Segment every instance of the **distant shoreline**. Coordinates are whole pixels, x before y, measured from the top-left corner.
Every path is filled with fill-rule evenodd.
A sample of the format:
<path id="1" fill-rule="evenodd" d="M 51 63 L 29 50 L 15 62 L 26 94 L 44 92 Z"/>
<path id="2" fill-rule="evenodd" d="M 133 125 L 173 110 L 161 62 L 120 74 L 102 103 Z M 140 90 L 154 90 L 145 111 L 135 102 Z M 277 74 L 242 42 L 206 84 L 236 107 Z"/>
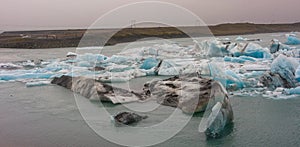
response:
<path id="1" fill-rule="evenodd" d="M 141 28 L 126 28 L 121 30 L 113 29 L 102 29 L 88 30 L 84 29 L 64 30 L 50 30 L 28 31 L 15 31 L 3 32 L 0 36 L 0 48 L 23 48 L 27 49 L 48 48 L 54 48 L 77 47 L 84 34 L 86 40 L 79 45 L 83 47 L 86 46 L 99 46 L 114 45 L 120 43 L 132 42 L 140 39 L 152 37 L 168 39 L 175 38 L 185 38 L 192 34 L 193 37 L 208 36 L 212 35 L 217 36 L 240 35 L 266 33 L 289 32 L 300 32 L 300 23 L 284 24 L 264 24 L 242 23 L 236 23 L 234 24 L 223 24 L 212 26 L 208 26 L 211 31 L 208 31 L 207 27 L 180 27 L 176 28 L 172 27 L 163 27 Z M 112 38 L 110 34 L 114 34 Z M 180 31 L 184 29 L 184 32 Z M 108 41 L 107 38 L 111 38 Z"/>

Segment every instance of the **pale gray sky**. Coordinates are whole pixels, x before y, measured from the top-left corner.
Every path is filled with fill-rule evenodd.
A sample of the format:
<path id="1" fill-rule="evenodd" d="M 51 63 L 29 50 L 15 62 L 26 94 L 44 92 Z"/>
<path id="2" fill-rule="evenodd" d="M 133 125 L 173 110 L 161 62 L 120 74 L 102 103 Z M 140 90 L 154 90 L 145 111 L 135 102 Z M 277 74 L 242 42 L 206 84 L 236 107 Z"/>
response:
<path id="1" fill-rule="evenodd" d="M 54 29 L 61 28 L 88 27 L 96 20 L 105 13 L 117 7 L 135 2 L 140 2 L 143 0 L 0 0 L 0 30 L 6 30 L 37 29 L 43 29 L 52 28 Z M 175 4 L 186 8 L 196 14 L 207 24 L 217 24 L 231 22 L 243 22 L 266 23 L 280 23 L 299 22 L 300 20 L 299 8 L 300 4 L 300 0 L 222 0 L 161 0 L 161 1 Z M 162 12 L 158 11 L 155 15 L 159 15 L 163 13 L 168 13 L 168 11 Z M 176 16 L 179 14 L 167 14 Z M 182 21 L 180 17 L 177 21 Z"/>

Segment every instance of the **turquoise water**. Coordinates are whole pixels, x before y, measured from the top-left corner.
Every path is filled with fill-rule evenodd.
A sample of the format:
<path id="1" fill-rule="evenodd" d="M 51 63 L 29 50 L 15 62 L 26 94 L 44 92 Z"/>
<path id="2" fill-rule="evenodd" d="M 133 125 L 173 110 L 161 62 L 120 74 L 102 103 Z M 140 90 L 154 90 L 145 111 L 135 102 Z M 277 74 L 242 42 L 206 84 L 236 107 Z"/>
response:
<path id="1" fill-rule="evenodd" d="M 169 140 L 157 146 L 231 146 L 299 146 L 300 142 L 299 138 L 300 134 L 300 97 L 298 98 L 286 100 L 274 100 L 263 98 L 259 96 L 257 97 L 232 97 L 231 100 L 235 117 L 233 124 L 227 127 L 223 137 L 216 139 L 203 140 L 197 130 L 202 117 L 201 114 L 195 115 L 184 129 L 179 133 Z M 164 119 L 163 115 L 156 119 Z M 114 109 L 118 109 L 117 105 Z"/>
<path id="2" fill-rule="evenodd" d="M 27 88 L 21 83 L 0 83 L 0 146 L 118 146 L 100 137 L 88 127 L 82 118 L 76 106 L 73 93 L 61 87 L 55 86 L 51 86 Z M 299 146 L 300 142 L 299 138 L 300 134 L 300 97 L 284 100 L 276 100 L 264 98 L 260 96 L 252 97 L 234 97 L 230 98 L 232 103 L 234 114 L 234 122 L 232 126 L 227 128 L 225 135 L 221 138 L 215 139 L 203 140 L 198 132 L 198 128 L 201 118 L 201 114 L 195 115 L 184 129 L 169 140 L 156 146 L 254 146 Z M 152 120 L 157 122 L 161 121 L 175 109 L 169 107 L 160 107 L 162 111 L 150 112 L 148 121 Z M 113 113 L 125 109 L 120 105 L 106 104 L 107 110 Z M 96 103 L 90 103 L 99 107 L 101 106 Z"/>
<path id="3" fill-rule="evenodd" d="M 299 146 L 300 142 L 299 138 L 300 134 L 300 96 L 295 98 L 283 100 L 276 100 L 263 97 L 258 95 L 259 96 L 230 96 L 231 101 L 234 114 L 234 120 L 233 124 L 227 127 L 220 138 L 205 140 L 198 131 L 199 124 L 202 118 L 203 113 L 195 114 L 185 128 L 169 140 L 157 146 L 236 146 Z M 168 108 L 162 107 L 157 111 L 146 113 L 152 121 L 159 122 L 168 117 L 174 110 L 173 108 Z M 109 104 L 106 104 L 107 110 L 113 114 L 118 111 L 127 110 L 121 105 L 113 106 Z M 131 89 L 138 90 L 141 86 L 143 80 L 135 79 L 128 84 Z M 152 119 L 152 114 L 155 119 Z"/>

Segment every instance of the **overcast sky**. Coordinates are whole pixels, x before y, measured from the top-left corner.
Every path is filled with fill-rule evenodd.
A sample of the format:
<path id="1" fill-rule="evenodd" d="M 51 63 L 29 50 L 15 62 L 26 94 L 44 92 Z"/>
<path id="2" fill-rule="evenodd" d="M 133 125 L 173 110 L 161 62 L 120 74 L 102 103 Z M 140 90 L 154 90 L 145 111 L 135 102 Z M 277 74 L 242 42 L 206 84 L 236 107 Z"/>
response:
<path id="1" fill-rule="evenodd" d="M 0 0 L 0 30 L 28 29 L 37 28 L 35 29 L 52 28 L 61 28 L 88 27 L 101 16 L 111 10 L 121 6 L 135 2 L 141 2 L 141 0 Z M 216 24 L 232 22 L 243 22 L 266 23 L 281 23 L 300 22 L 300 17 L 299 8 L 300 4 L 300 0 L 161 0 L 161 1 L 175 4 L 188 9 L 198 16 L 207 24 Z M 156 16 L 166 12 L 169 16 L 176 17 L 178 14 L 172 12 L 173 14 L 168 13 L 168 11 L 157 10 Z M 177 21 L 182 21 L 180 16 Z M 140 16 L 145 14 L 139 12 Z M 124 19 L 120 17 L 119 19 Z"/>

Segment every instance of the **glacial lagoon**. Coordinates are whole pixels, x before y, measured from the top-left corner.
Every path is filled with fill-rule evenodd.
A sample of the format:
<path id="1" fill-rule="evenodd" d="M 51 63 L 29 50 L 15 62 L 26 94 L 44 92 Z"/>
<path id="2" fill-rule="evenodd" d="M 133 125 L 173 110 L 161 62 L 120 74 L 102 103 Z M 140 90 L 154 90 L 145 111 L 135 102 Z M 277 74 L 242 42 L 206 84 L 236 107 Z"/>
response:
<path id="1" fill-rule="evenodd" d="M 113 114 L 120 111 L 124 111 L 123 105 L 114 105 L 110 103 L 106 103 L 102 106 L 99 102 L 92 102 L 79 95 L 74 96 L 73 92 L 58 86 L 46 84 L 43 86 L 26 87 L 25 84 L 31 82 L 27 80 L 7 81 L 2 80 L 0 84 L 1 96 L 0 130 L 1 146 L 17 145 L 28 146 L 61 146 L 65 145 L 100 146 L 118 146 L 100 137 L 85 123 L 78 110 L 76 103 L 75 98 L 82 100 L 97 108 L 105 107 L 107 111 Z M 201 114 L 195 114 L 185 128 L 170 139 L 157 146 L 263 146 L 299 146 L 300 114 L 300 96 L 276 98 L 271 96 L 267 97 L 261 93 L 249 92 L 242 94 L 232 92 L 230 96 L 231 103 L 234 114 L 233 125 L 227 126 L 220 138 L 203 140 L 199 134 L 198 129 L 202 116 Z M 29 59 L 49 59 L 64 58 L 67 52 L 77 52 L 73 47 L 68 49 L 27 50 L 22 50 L 23 54 L 15 54 L 16 49 L 1 49 L 1 62 L 25 61 Z M 155 111 L 147 112 L 149 119 L 139 125 L 151 124 L 162 121 L 174 111 L 174 108 L 162 106 Z M 270 40 L 275 38 L 284 43 L 286 40 L 286 33 L 242 35 L 243 38 L 255 39 L 258 38 L 263 40 L 259 42 L 254 42 L 264 47 L 270 47 Z M 149 77 L 132 78 L 129 83 L 130 88 L 139 92 L 144 82 L 153 78 L 166 78 L 164 77 Z M 119 53 L 118 49 L 128 44 L 122 44 L 112 47 L 106 52 L 107 56 Z M 238 36 L 226 36 L 221 38 L 235 42 Z M 176 39 L 176 42 L 184 44 L 186 39 Z M 121 87 L 128 84 L 117 83 Z M 158 132 L 164 132 L 164 130 L 155 130 Z M 103 126 L 110 125 L 109 123 Z M 297 48 L 299 46 L 292 46 Z"/>

